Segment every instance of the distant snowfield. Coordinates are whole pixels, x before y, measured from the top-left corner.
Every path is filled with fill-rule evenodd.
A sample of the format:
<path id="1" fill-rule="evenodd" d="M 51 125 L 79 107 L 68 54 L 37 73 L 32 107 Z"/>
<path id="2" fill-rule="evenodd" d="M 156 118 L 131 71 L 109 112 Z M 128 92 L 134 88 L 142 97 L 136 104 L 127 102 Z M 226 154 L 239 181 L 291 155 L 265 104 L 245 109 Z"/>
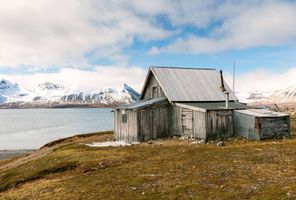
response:
<path id="1" fill-rule="evenodd" d="M 249 92 L 240 92 L 240 91 L 235 93 L 241 102 L 248 103 L 261 103 L 265 104 L 274 103 L 296 103 L 296 85 L 293 85 L 277 90 L 267 90 L 263 91 L 257 90 Z"/>
<path id="2" fill-rule="evenodd" d="M 98 88 L 82 88 L 78 85 L 65 86 L 49 82 L 45 82 L 34 87 L 30 88 L 25 88 L 20 85 L 16 83 L 13 83 L 8 80 L 2 79 L 4 80 L 0 80 L 0 103 L 22 102 L 37 103 L 49 103 L 53 102 L 70 103 L 96 103 L 111 104 L 115 102 L 126 103 L 138 100 L 140 94 L 132 88 L 126 84 L 122 84 L 122 87 Z"/>
<path id="3" fill-rule="evenodd" d="M 86 144 L 86 146 L 93 147 L 115 147 L 128 146 L 140 144 L 139 142 L 133 142 L 117 141 L 110 141 L 106 142 L 95 142 L 90 144 Z"/>

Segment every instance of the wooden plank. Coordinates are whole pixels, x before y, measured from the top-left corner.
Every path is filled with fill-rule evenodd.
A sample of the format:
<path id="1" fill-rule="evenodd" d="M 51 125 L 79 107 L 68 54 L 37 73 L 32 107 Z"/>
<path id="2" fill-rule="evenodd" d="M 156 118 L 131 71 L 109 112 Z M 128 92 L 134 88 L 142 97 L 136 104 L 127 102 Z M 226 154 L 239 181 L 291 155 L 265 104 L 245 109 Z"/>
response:
<path id="1" fill-rule="evenodd" d="M 192 124 L 193 117 L 192 110 L 186 108 L 182 108 L 182 117 L 181 115 L 182 123 L 182 135 L 186 137 L 193 137 Z"/>
<path id="2" fill-rule="evenodd" d="M 193 132 L 194 138 L 202 139 L 206 139 L 206 113 L 197 111 L 193 111 Z"/>
<path id="3" fill-rule="evenodd" d="M 231 137 L 233 136 L 233 130 L 232 125 L 233 127 L 232 118 L 232 111 L 230 110 L 224 111 L 226 110 L 217 110 L 213 111 L 207 111 L 207 128 L 206 126 L 207 133 L 206 137 L 209 139 L 221 139 Z"/>
<path id="4" fill-rule="evenodd" d="M 145 90 L 142 96 L 142 99 L 147 99 L 161 97 L 165 97 L 165 95 L 163 91 L 158 82 L 153 74 L 154 73 L 151 73 L 147 81 L 145 86 Z"/>

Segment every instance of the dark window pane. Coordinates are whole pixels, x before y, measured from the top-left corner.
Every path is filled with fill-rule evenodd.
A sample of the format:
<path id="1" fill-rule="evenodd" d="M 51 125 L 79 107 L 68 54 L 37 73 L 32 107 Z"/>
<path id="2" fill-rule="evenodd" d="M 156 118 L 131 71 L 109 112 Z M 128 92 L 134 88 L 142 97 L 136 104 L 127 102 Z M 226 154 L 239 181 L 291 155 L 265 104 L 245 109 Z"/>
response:
<path id="1" fill-rule="evenodd" d="M 127 123 L 127 114 L 122 114 L 122 123 Z"/>

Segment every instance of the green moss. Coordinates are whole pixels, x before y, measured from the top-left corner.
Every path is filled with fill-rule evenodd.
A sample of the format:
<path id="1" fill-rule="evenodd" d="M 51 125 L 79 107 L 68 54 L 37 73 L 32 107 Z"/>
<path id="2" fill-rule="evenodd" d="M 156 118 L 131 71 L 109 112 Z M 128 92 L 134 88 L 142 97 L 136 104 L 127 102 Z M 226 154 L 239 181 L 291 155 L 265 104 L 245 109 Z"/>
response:
<path id="1" fill-rule="evenodd" d="M 34 180 L 43 178 L 50 174 L 57 173 L 59 173 L 76 168 L 77 164 L 76 162 L 54 162 L 54 164 L 44 164 L 44 161 L 40 160 L 36 160 L 31 163 L 29 163 L 24 166 L 19 167 L 11 170 L 9 170 L 1 177 L 0 182 L 0 192 L 2 192 L 10 188 L 16 187 L 20 185 Z M 27 167 L 30 169 L 25 170 L 23 169 Z"/>

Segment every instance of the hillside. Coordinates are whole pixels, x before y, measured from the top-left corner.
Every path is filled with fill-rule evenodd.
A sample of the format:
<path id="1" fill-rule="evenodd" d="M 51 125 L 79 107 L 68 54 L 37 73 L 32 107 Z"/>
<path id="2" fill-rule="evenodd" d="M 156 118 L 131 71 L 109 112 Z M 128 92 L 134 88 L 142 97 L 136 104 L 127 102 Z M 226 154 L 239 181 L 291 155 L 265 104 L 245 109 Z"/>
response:
<path id="1" fill-rule="evenodd" d="M 72 137 L 54 142 L 27 156 L 8 160 L 0 161 L 0 199 L 250 199 L 296 199 L 296 193 L 296 140 L 294 136 L 288 140 L 273 140 L 260 142 L 237 139 L 232 139 L 225 142 L 225 146 L 218 146 L 214 144 L 193 144 L 186 140 L 172 139 L 160 140 L 129 147 L 119 147 L 91 148 L 84 145 L 93 141 L 104 141 L 113 139 L 110 131 L 101 133 Z M 293 132 L 295 132 L 295 117 L 293 117 Z"/>

